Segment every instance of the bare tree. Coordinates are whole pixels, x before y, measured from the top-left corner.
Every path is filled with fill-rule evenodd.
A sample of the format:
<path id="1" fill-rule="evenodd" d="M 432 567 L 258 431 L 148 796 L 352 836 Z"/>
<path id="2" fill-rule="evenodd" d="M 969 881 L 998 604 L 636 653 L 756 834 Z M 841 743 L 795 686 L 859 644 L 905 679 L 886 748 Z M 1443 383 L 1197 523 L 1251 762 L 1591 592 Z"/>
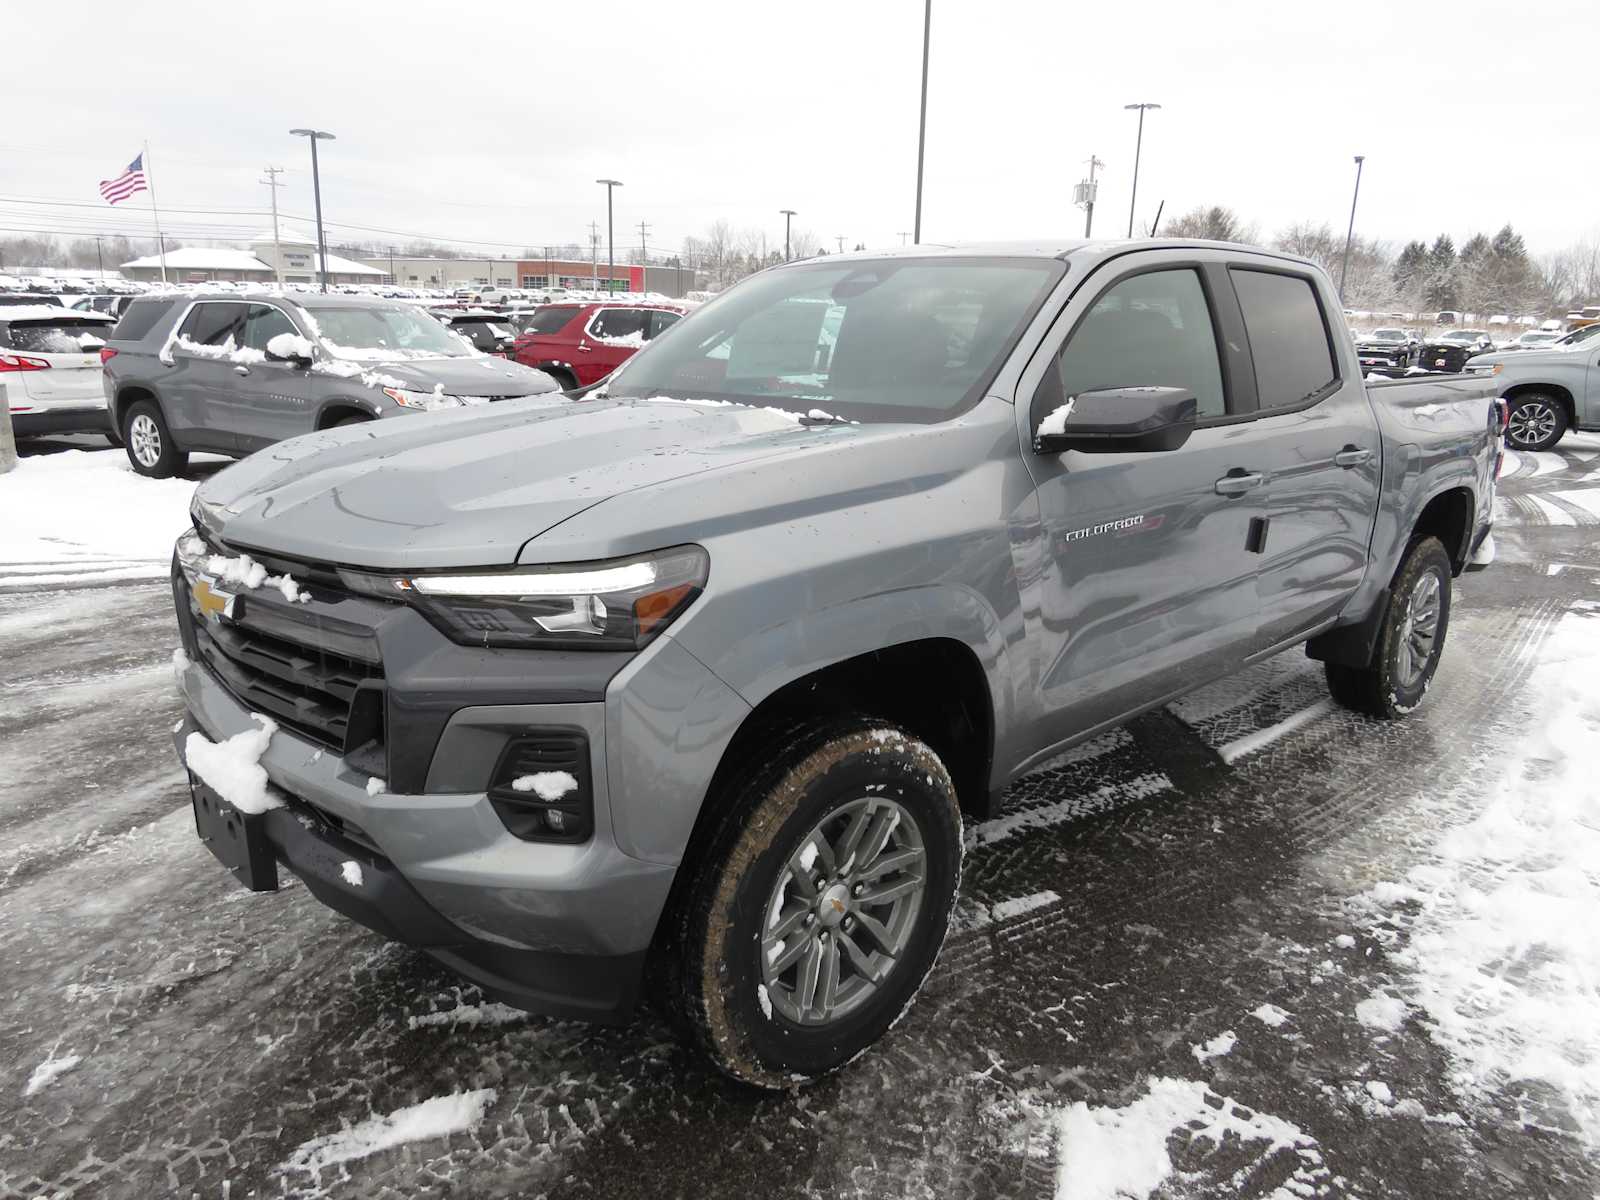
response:
<path id="1" fill-rule="evenodd" d="M 1258 236 L 1258 228 L 1253 224 L 1246 224 L 1230 209 L 1219 205 L 1206 206 L 1202 205 L 1181 216 L 1169 220 L 1158 232 L 1163 236 L 1237 242 L 1254 242 Z"/>

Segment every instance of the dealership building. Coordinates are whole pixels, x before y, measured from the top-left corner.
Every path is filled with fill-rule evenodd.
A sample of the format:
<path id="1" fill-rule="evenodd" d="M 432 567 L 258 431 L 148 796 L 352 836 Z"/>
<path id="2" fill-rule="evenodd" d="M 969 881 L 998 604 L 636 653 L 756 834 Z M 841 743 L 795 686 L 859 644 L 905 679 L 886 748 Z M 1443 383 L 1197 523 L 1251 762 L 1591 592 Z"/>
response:
<path id="1" fill-rule="evenodd" d="M 364 258 L 362 263 L 383 273 L 379 282 L 391 282 L 400 287 L 452 289 L 491 286 L 506 288 L 539 289 L 553 287 L 586 290 L 608 290 L 616 291 L 653 292 L 675 297 L 696 289 L 695 272 L 686 266 L 652 264 L 647 266 L 618 263 L 608 269 L 607 263 L 579 259 L 441 258 L 389 255 Z"/>
<path id="2" fill-rule="evenodd" d="M 283 283 L 317 283 L 319 263 L 315 240 L 300 230 L 281 228 L 276 238 L 270 230 L 250 240 L 246 248 L 210 247 L 187 247 L 122 263 L 120 270 L 125 278 L 142 281 L 160 281 L 164 261 L 167 281 L 175 283 L 200 283 L 217 281 L 275 283 L 281 266 Z M 327 257 L 328 279 L 331 284 L 383 283 L 387 273 L 368 264 L 330 253 Z"/>

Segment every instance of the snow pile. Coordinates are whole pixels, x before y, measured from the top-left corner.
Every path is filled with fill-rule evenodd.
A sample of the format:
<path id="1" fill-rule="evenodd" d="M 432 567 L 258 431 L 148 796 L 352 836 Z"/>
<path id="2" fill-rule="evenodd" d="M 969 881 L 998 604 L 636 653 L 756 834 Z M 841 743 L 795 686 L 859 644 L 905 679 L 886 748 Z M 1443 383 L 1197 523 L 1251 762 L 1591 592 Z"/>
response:
<path id="1" fill-rule="evenodd" d="M 296 358 L 314 358 L 314 348 L 308 340 L 296 334 L 280 333 L 269 339 L 266 349 L 269 354 L 285 359 Z"/>
<path id="2" fill-rule="evenodd" d="M 482 1121 L 486 1108 L 496 1099 L 496 1089 L 481 1089 L 435 1097 L 381 1116 L 375 1116 L 334 1133 L 311 1139 L 296 1148 L 282 1169 L 305 1171 L 317 1176 L 326 1168 L 365 1157 L 399 1145 L 441 1137 L 471 1129 Z"/>
<path id="3" fill-rule="evenodd" d="M 1490 798 L 1474 821 L 1447 831 L 1435 848 L 1435 861 L 1413 868 L 1404 884 L 1370 890 L 1364 898 L 1381 908 L 1406 900 L 1421 905 L 1415 917 L 1392 916 L 1410 924 L 1410 939 L 1396 960 L 1413 971 L 1409 998 L 1425 1015 L 1430 1033 L 1461 1067 L 1460 1082 L 1480 1095 L 1514 1086 L 1525 1108 L 1546 1110 L 1539 1123 L 1578 1127 L 1591 1144 L 1600 1143 L 1600 888 L 1600 778 L 1592 767 L 1600 720 L 1600 605 L 1563 617 L 1549 640 L 1527 689 L 1536 709 L 1517 724 L 1517 735 L 1497 742 L 1499 776 L 1485 792 Z"/>
<path id="4" fill-rule="evenodd" d="M 1249 1015 L 1271 1028 L 1279 1028 L 1290 1019 L 1291 1014 L 1277 1006 L 1269 1003 L 1263 1003 Z"/>
<path id="5" fill-rule="evenodd" d="M 1190 1046 L 1198 1062 L 1203 1063 L 1212 1058 L 1224 1056 L 1230 1053 L 1237 1043 L 1237 1035 L 1231 1030 L 1220 1034 L 1203 1044 Z"/>
<path id="6" fill-rule="evenodd" d="M 78 450 L 24 458 L 0 482 L 0 586 L 35 586 L 167 578 L 175 538 L 190 524 L 188 510 L 195 483 L 181 479 L 147 479 L 134 473 L 122 449 Z"/>
<path id="7" fill-rule="evenodd" d="M 1407 1014 L 1407 1005 L 1403 1000 L 1381 993 L 1376 993 L 1356 1004 L 1355 1011 L 1356 1019 L 1363 1026 L 1383 1032 L 1396 1032 L 1403 1024 Z"/>
<path id="8" fill-rule="evenodd" d="M 1073 1104 L 1058 1115 L 1058 1168 L 1056 1200 L 1145 1200 L 1176 1172 L 1167 1145 L 1174 1136 L 1184 1133 L 1189 1141 L 1209 1141 L 1219 1146 L 1230 1135 L 1248 1146 L 1264 1143 L 1257 1160 L 1281 1154 L 1294 1154 L 1297 1167 L 1284 1185 L 1286 1195 L 1313 1195 L 1329 1177 L 1314 1140 L 1283 1119 L 1244 1108 L 1226 1098 L 1214 1095 L 1201 1082 L 1155 1077 L 1143 1097 L 1122 1108 L 1092 1108 L 1082 1101 Z"/>
<path id="9" fill-rule="evenodd" d="M 252 712 L 252 719 L 260 723 L 260 728 L 244 730 L 220 743 L 214 743 L 198 731 L 191 732 L 186 739 L 184 755 L 186 765 L 229 804 L 243 813 L 258 813 L 283 806 L 283 801 L 267 791 L 267 773 L 259 763 L 278 727 L 270 718 Z"/>
<path id="10" fill-rule="evenodd" d="M 246 554 L 235 556 L 211 555 L 207 557 L 205 571 L 220 583 L 248 590 L 255 590 L 265 586 L 276 588 L 289 603 L 309 603 L 313 597 L 297 585 L 290 574 L 278 576 L 268 575 L 265 567 Z"/>
<path id="11" fill-rule="evenodd" d="M 511 785 L 514 790 L 522 792 L 533 791 L 541 800 L 554 801 L 578 789 L 578 781 L 571 773 L 560 771 L 550 771 L 521 776 L 513 780 Z"/>
<path id="12" fill-rule="evenodd" d="M 33 1095 L 50 1084 L 61 1075 L 77 1066 L 81 1061 L 81 1056 L 74 1054 L 67 1055 L 57 1058 L 53 1048 L 46 1060 L 34 1068 L 23 1093 L 25 1097 Z"/>
<path id="13" fill-rule="evenodd" d="M 1076 397 L 1068 399 L 1065 404 L 1058 407 L 1045 416 L 1036 430 L 1036 437 L 1040 438 L 1055 435 L 1064 435 L 1066 423 L 1072 412 Z"/>
<path id="14" fill-rule="evenodd" d="M 363 367 L 359 362 L 346 360 L 332 361 L 323 359 L 313 362 L 311 370 L 316 373 L 344 379 L 359 378 L 364 386 L 375 389 L 390 387 L 402 390 L 407 387 L 406 383 L 393 375 Z"/>
<path id="15" fill-rule="evenodd" d="M 529 1013 L 498 1002 L 487 1002 L 481 1005 L 463 1004 L 451 1009 L 409 1017 L 408 1022 L 409 1029 L 437 1026 L 470 1026 L 507 1024 L 529 1019 Z"/>
<path id="16" fill-rule="evenodd" d="M 341 863 L 341 876 L 346 883 L 356 887 L 362 886 L 364 882 L 363 872 L 360 864 L 353 860 L 346 860 Z"/>
<path id="17" fill-rule="evenodd" d="M 194 356 L 208 359 L 227 361 L 243 365 L 266 362 L 266 355 L 264 351 L 250 347 L 236 346 L 231 335 L 221 344 L 203 344 L 195 342 L 185 335 L 180 335 L 172 343 L 174 347 Z"/>
<path id="18" fill-rule="evenodd" d="M 643 330 L 637 330 L 631 333 L 614 337 L 603 337 L 592 335 L 597 342 L 608 346 L 632 348 L 636 349 L 644 347 L 645 339 Z"/>

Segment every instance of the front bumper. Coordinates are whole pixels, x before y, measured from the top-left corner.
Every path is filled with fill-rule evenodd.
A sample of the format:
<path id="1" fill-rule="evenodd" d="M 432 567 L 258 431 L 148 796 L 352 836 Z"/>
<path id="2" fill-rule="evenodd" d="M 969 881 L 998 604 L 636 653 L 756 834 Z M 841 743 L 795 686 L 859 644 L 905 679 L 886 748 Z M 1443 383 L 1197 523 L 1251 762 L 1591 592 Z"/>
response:
<path id="1" fill-rule="evenodd" d="M 604 766 L 605 705 L 592 703 L 466 707 L 452 716 L 439 745 L 441 755 L 468 755 L 508 729 L 558 724 L 585 729 L 595 761 L 595 834 L 578 845 L 520 841 L 506 830 L 484 792 L 368 793 L 369 776 L 349 766 L 344 759 L 284 727 L 276 732 L 259 762 L 288 807 L 270 811 L 263 821 L 275 858 L 326 904 L 394 940 L 422 949 L 502 1001 L 545 1014 L 596 1021 L 624 1020 L 635 1002 L 647 949 L 675 874 L 674 866 L 643 862 L 620 851 L 613 838 Z M 250 713 L 201 663 L 189 662 L 176 671 L 188 714 L 175 735 L 180 761 L 188 734 L 197 730 L 215 742 L 257 726 Z M 362 865 L 363 886 L 353 888 L 341 875 L 340 864 L 349 859 Z"/>

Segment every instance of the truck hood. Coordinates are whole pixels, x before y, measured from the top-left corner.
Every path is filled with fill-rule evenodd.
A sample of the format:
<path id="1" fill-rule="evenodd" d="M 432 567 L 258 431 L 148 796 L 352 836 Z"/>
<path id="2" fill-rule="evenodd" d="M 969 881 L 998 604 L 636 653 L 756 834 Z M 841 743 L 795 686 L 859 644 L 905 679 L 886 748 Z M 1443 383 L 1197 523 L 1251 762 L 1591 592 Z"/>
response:
<path id="1" fill-rule="evenodd" d="M 1573 355 L 1581 356 L 1596 347 L 1587 343 L 1581 343 L 1575 346 L 1546 349 L 1535 349 L 1512 351 L 1496 351 L 1473 356 L 1472 366 L 1481 367 L 1502 363 L 1513 364 L 1520 368 L 1525 367 L 1536 368 L 1546 365 L 1558 365 L 1569 361 Z"/>
<path id="2" fill-rule="evenodd" d="M 561 397 L 528 397 L 477 408 L 437 412 L 322 431 L 279 443 L 219 472 L 196 491 L 196 505 L 207 528 L 237 548 L 366 568 L 395 569 L 510 565 L 527 541 L 608 498 L 687 476 L 800 452 L 820 438 L 851 434 L 860 426 L 800 426 L 797 415 L 750 406 L 626 400 L 574 401 Z"/>
<path id="3" fill-rule="evenodd" d="M 550 375 L 509 360 L 487 355 L 482 357 L 438 358 L 376 362 L 341 360 L 349 363 L 353 378 L 383 386 L 397 386 L 422 392 L 432 392 L 440 384 L 446 394 L 468 396 L 529 396 L 555 391 L 558 385 Z"/>

